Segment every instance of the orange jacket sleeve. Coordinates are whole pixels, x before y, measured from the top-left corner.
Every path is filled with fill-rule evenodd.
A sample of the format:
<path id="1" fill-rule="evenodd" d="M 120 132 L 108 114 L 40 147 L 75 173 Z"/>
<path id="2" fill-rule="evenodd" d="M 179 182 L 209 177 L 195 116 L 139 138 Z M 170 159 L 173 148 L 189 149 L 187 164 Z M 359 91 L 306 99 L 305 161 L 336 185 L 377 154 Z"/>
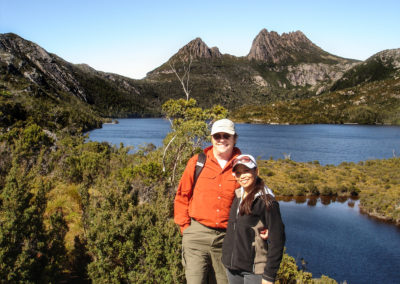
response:
<path id="1" fill-rule="evenodd" d="M 194 173 L 196 164 L 197 163 L 198 155 L 194 155 L 188 162 L 180 181 L 175 198 L 174 203 L 174 222 L 180 226 L 181 233 L 190 225 L 191 221 L 189 214 L 189 203 L 192 196 L 193 190 Z"/>

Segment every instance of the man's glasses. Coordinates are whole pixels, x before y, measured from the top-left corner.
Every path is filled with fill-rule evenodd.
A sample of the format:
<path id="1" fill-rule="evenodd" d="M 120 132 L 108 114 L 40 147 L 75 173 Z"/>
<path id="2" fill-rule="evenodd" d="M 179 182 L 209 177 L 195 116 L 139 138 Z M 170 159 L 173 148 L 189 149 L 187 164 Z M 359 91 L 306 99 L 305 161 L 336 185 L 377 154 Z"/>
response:
<path id="1" fill-rule="evenodd" d="M 213 135 L 212 135 L 215 140 L 220 140 L 218 139 L 225 138 L 223 139 L 227 140 L 233 135 L 231 135 L 227 133 L 219 134 L 221 133 L 217 133 Z"/>

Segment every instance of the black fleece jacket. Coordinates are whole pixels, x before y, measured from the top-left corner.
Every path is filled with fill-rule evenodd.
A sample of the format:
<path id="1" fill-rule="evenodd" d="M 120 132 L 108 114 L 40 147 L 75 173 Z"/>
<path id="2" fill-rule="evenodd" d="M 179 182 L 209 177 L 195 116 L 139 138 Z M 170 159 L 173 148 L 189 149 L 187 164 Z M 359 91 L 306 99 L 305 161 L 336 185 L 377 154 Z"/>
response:
<path id="1" fill-rule="evenodd" d="M 241 215 L 237 213 L 240 202 L 240 194 L 237 189 L 236 195 L 231 208 L 226 235 L 223 244 L 223 252 L 222 261 L 225 267 L 229 269 L 250 272 L 257 274 L 263 274 L 264 279 L 270 281 L 274 281 L 282 259 L 283 252 L 285 241 L 285 232 L 284 225 L 281 218 L 278 202 L 274 200 L 271 207 L 268 211 L 265 203 L 260 197 L 256 197 L 253 203 L 250 215 Z M 267 241 L 261 239 L 259 232 L 260 228 L 267 228 L 269 233 Z"/>

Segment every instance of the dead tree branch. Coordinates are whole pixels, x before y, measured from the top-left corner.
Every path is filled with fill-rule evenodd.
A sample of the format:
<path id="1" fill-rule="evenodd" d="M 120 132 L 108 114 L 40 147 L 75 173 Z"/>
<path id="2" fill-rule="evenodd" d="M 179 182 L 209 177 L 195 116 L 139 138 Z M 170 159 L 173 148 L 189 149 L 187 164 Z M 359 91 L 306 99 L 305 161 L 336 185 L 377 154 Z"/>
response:
<path id="1" fill-rule="evenodd" d="M 191 66 L 193 59 L 191 55 L 189 55 L 189 61 L 187 67 L 185 64 L 183 59 L 182 58 L 183 68 L 183 74 L 181 77 L 178 73 L 175 67 L 175 64 L 170 62 L 169 61 L 169 66 L 176 76 L 181 84 L 187 100 L 189 100 L 190 94 L 189 84 L 190 76 L 190 72 Z"/>

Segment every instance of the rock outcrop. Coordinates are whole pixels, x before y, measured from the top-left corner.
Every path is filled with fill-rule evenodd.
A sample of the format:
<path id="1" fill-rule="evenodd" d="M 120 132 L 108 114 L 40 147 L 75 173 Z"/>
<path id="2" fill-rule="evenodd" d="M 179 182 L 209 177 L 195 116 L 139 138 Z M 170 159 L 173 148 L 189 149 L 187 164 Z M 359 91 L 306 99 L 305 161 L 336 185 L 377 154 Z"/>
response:
<path id="1" fill-rule="evenodd" d="M 389 49 L 377 53 L 372 56 L 366 60 L 346 71 L 340 79 L 335 82 L 330 90 L 333 91 L 346 88 L 353 87 L 357 85 L 391 78 L 396 79 L 400 78 L 400 49 Z"/>
<path id="2" fill-rule="evenodd" d="M 55 90 L 61 90 L 68 93 L 71 93 L 83 101 L 87 102 L 87 97 L 84 90 L 69 69 L 64 64 L 60 64 L 63 60 L 55 55 L 48 53 L 46 50 L 34 43 L 26 40 L 12 33 L 0 34 L 0 62 L 11 72 L 23 76 L 33 83 L 46 88 L 52 88 Z"/>
<path id="3" fill-rule="evenodd" d="M 396 49 L 388 49 L 377 53 L 365 61 L 367 62 L 373 60 L 382 64 L 383 67 L 388 68 L 392 68 L 396 70 L 400 70 L 400 48 Z"/>
<path id="4" fill-rule="evenodd" d="M 323 63 L 314 63 L 310 64 L 302 63 L 303 64 L 291 65 L 287 66 L 287 70 L 286 79 L 294 86 L 300 86 L 304 87 L 308 85 L 309 86 L 315 86 L 319 84 L 324 84 L 335 81 L 341 78 L 345 72 L 358 63 L 350 63 L 344 64 L 340 63 L 335 65 L 331 65 Z"/>
<path id="5" fill-rule="evenodd" d="M 281 35 L 273 31 L 269 32 L 264 28 L 256 37 L 253 41 L 250 51 L 247 57 L 250 60 L 261 61 L 270 64 L 285 65 L 300 62 L 313 62 L 317 63 L 323 61 L 327 61 L 331 60 L 338 61 L 340 58 L 329 54 L 313 43 L 300 31 L 285 33 Z"/>
<path id="6" fill-rule="evenodd" d="M 194 58 L 201 59 L 199 58 L 212 59 L 220 58 L 223 56 L 222 55 L 217 47 L 214 47 L 210 48 L 203 42 L 201 38 L 197 38 L 191 41 L 179 50 L 175 56 L 177 56 L 186 60 L 191 56 Z"/>

